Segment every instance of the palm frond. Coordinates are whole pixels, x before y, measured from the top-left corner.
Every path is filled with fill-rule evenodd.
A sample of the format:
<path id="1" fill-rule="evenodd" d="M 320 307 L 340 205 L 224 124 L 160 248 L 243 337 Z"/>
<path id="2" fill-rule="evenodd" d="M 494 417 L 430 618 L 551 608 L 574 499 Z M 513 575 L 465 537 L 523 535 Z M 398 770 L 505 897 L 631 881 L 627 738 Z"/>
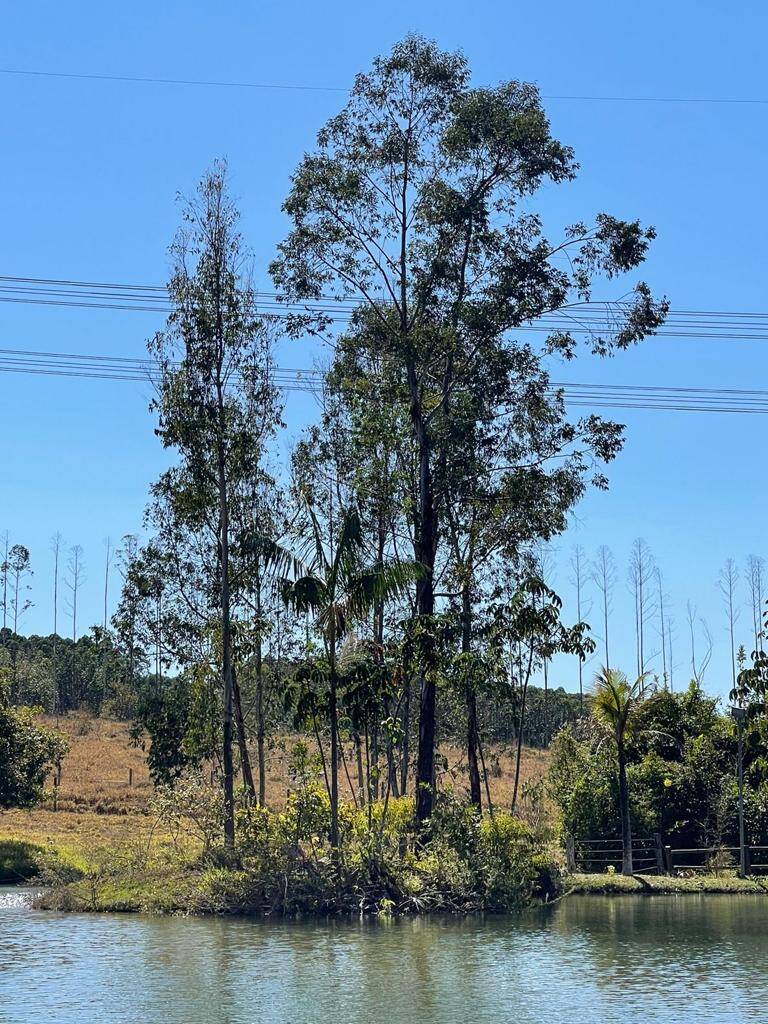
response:
<path id="1" fill-rule="evenodd" d="M 385 601 L 400 597 L 407 593 L 409 587 L 426 575 L 427 569 L 419 563 L 412 562 L 391 561 L 372 565 L 363 569 L 349 582 L 345 604 L 349 614 L 355 617 L 363 617 L 377 601 Z"/>
<path id="2" fill-rule="evenodd" d="M 596 677 L 592 706 L 592 713 L 598 723 L 618 741 L 623 741 L 633 732 L 638 724 L 637 711 L 646 699 L 648 673 L 642 674 L 631 684 L 625 673 L 615 669 L 602 668 Z"/>
<path id="3" fill-rule="evenodd" d="M 345 576 L 349 577 L 353 572 L 358 562 L 363 543 L 362 528 L 359 515 L 355 507 L 349 507 L 344 515 L 329 576 L 329 589 L 335 589 L 340 578 Z"/>
<path id="4" fill-rule="evenodd" d="M 323 543 L 323 532 L 320 523 L 314 510 L 309 500 L 305 500 L 305 509 L 310 521 L 311 535 L 308 539 L 310 544 L 314 549 L 314 564 L 317 571 L 322 571 L 325 576 L 329 576 L 330 566 Z"/>
<path id="5" fill-rule="evenodd" d="M 328 594 L 325 582 L 315 575 L 309 574 L 300 577 L 293 581 L 283 579 L 281 587 L 282 596 L 285 603 L 300 613 L 319 610 L 326 603 Z"/>
<path id="6" fill-rule="evenodd" d="M 266 571 L 273 573 L 278 576 L 298 578 L 309 574 L 310 570 L 303 560 L 288 548 L 266 535 L 254 534 L 245 539 L 243 546 L 244 551 L 260 559 Z"/>

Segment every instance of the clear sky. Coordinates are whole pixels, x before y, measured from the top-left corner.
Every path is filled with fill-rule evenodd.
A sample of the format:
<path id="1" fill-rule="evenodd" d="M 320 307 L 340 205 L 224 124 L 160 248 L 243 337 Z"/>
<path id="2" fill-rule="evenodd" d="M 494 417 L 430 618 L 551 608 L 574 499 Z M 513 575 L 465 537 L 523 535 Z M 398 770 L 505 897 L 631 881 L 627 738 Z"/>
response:
<path id="1" fill-rule="evenodd" d="M 514 78 L 537 81 L 544 95 L 768 99 L 764 57 L 768 9 L 756 0 L 726 7 L 714 2 L 581 3 L 443 2 L 368 4 L 341 2 L 136 2 L 126 5 L 40 3 L 5 5 L 0 42 L 0 69 L 344 87 L 369 60 L 411 29 L 436 38 L 445 48 L 463 47 L 478 84 Z M 166 249 L 178 222 L 177 192 L 189 192 L 214 157 L 227 157 L 248 241 L 256 252 L 258 282 L 269 289 L 266 265 L 286 226 L 279 209 L 292 170 L 324 121 L 343 103 L 343 92 L 209 88 L 0 74 L 0 275 L 154 284 L 167 276 Z M 765 311 L 767 105 L 550 99 L 546 102 L 555 134 L 575 148 L 582 172 L 574 185 L 544 189 L 537 203 L 553 223 L 588 218 L 602 210 L 655 224 L 660 234 L 642 275 L 678 309 Z M 626 564 L 632 540 L 642 535 L 662 566 L 676 624 L 676 680 L 686 677 L 689 657 L 683 606 L 689 597 L 707 620 L 716 647 L 705 685 L 725 692 L 730 674 L 722 605 L 714 582 L 725 559 L 766 553 L 763 417 L 640 410 L 615 414 L 628 425 L 626 450 L 610 470 L 611 490 L 585 499 L 570 532 L 555 545 L 556 585 L 571 603 L 568 562 L 573 544 L 611 546 L 619 564 L 614 633 L 617 659 L 634 666 Z M 101 619 L 104 541 L 138 528 L 149 484 L 165 462 L 146 409 L 149 388 L 141 384 L 4 374 L 0 378 L 0 434 L 3 440 L 0 529 L 31 549 L 35 578 L 24 630 L 48 632 L 52 623 L 50 536 L 57 530 L 85 549 L 87 576 L 79 620 L 83 625 Z M 578 381 L 705 387 L 761 388 L 768 362 L 765 342 L 659 338 L 606 363 L 588 359 L 553 375 Z M 145 339 L 160 325 L 153 314 L 0 303 L 0 348 L 142 356 Z M 314 413 L 310 403 L 294 395 L 288 403 L 289 440 Z M 310 366 L 318 354 L 296 342 L 279 357 L 283 365 Z"/>

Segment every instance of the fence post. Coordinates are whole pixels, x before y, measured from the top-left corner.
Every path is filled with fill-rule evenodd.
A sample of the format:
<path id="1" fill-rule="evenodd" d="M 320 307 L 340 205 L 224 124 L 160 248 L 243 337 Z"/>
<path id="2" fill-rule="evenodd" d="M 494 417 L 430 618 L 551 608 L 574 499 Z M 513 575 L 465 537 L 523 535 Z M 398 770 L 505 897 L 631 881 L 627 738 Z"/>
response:
<path id="1" fill-rule="evenodd" d="M 657 870 L 660 875 L 665 873 L 664 850 L 660 833 L 655 833 L 653 836 L 654 848 Z"/>
<path id="2" fill-rule="evenodd" d="M 673 872 L 673 856 L 672 849 L 670 845 L 666 845 L 664 848 L 665 861 L 666 867 L 666 873 L 670 876 Z"/>
<path id="3" fill-rule="evenodd" d="M 59 783 L 58 772 L 54 773 L 53 788 L 53 811 L 56 812 L 58 808 L 58 793 Z"/>
<path id="4" fill-rule="evenodd" d="M 751 848 L 745 845 L 743 853 L 743 865 L 744 875 L 747 876 L 751 874 Z"/>
<path id="5" fill-rule="evenodd" d="M 572 836 L 568 835 L 565 841 L 566 862 L 567 870 L 570 872 L 576 872 L 576 865 L 575 844 Z"/>
<path id="6" fill-rule="evenodd" d="M 132 788 L 133 782 L 133 768 L 129 766 L 128 773 L 128 786 Z"/>

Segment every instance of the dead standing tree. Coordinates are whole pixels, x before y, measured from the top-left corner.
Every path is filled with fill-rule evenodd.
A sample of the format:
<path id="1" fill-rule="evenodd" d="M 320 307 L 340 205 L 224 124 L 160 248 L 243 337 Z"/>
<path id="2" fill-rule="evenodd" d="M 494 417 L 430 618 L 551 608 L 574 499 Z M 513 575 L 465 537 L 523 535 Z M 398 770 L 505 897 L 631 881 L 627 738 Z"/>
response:
<path id="1" fill-rule="evenodd" d="M 765 579 L 765 560 L 762 556 L 750 555 L 747 560 L 747 579 L 749 591 L 749 595 L 753 624 L 754 652 L 763 652 L 763 631 L 762 627 Z"/>
<path id="2" fill-rule="evenodd" d="M 85 579 L 85 572 L 83 560 L 83 549 L 81 545 L 75 544 L 70 548 L 65 583 L 70 595 L 67 602 L 72 621 L 72 669 L 71 673 L 72 699 L 76 702 L 80 700 L 77 655 L 77 631 L 78 597 Z"/>
<path id="3" fill-rule="evenodd" d="M 59 708 L 58 646 L 58 605 L 59 575 L 62 541 L 61 533 L 57 531 L 51 539 L 51 549 L 54 560 L 53 583 L 53 645 L 52 649 L 53 695 L 53 708 L 54 714 L 58 714 Z"/>
<path id="4" fill-rule="evenodd" d="M 735 627 L 739 617 L 739 611 L 737 603 L 737 588 L 739 577 L 738 566 L 733 558 L 728 558 L 720 572 L 718 579 L 718 588 L 722 597 L 726 614 L 730 648 L 732 680 L 732 689 L 736 689 L 737 667 L 735 637 Z"/>
<path id="5" fill-rule="evenodd" d="M 613 596 L 616 580 L 616 569 L 615 562 L 612 552 L 607 546 L 603 545 L 598 550 L 592 564 L 591 575 L 600 596 L 600 603 L 603 634 L 604 664 L 605 669 L 610 668 L 609 644 L 609 629 L 610 617 L 613 610 Z"/>
<path id="6" fill-rule="evenodd" d="M 645 675 L 649 661 L 654 656 L 647 653 L 647 629 L 649 621 L 657 609 L 654 591 L 655 563 L 649 547 L 642 538 L 638 538 L 633 544 L 628 575 L 629 584 L 634 600 L 636 644 L 637 676 Z"/>
<path id="7" fill-rule="evenodd" d="M 591 602 L 585 602 L 584 588 L 589 578 L 586 556 L 584 549 L 581 545 L 576 545 L 573 550 L 571 561 L 571 568 L 572 572 L 571 581 L 575 589 L 576 597 L 577 622 L 582 622 L 591 613 Z M 579 657 L 578 662 L 580 704 L 583 706 L 583 674 L 584 660 Z"/>
<path id="8" fill-rule="evenodd" d="M 10 548 L 4 568 L 7 575 L 10 592 L 10 605 L 13 633 L 11 698 L 12 702 L 18 698 L 18 626 L 20 617 L 31 607 L 31 602 L 26 595 L 30 588 L 28 581 L 32 574 L 29 551 L 24 545 L 15 544 Z"/>

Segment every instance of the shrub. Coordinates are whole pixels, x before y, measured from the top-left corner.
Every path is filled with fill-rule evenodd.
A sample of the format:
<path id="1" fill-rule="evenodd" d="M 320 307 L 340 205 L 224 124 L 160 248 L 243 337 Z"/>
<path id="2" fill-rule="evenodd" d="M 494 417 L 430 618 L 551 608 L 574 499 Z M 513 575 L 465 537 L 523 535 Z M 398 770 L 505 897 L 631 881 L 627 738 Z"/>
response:
<path id="1" fill-rule="evenodd" d="M 38 724 L 35 720 L 41 709 L 25 707 L 13 708 L 0 704 L 0 809 L 33 806 L 41 797 L 46 776 L 67 750 L 66 740 L 59 734 Z"/>
<path id="2" fill-rule="evenodd" d="M 658 693 L 648 700 L 642 710 L 642 722 L 628 749 L 628 780 L 633 834 L 640 838 L 659 832 L 670 845 L 686 848 L 730 846 L 738 842 L 737 801 L 735 773 L 736 753 L 732 722 L 716 711 L 717 700 L 704 696 L 694 684 L 682 694 Z M 578 733 L 568 726 L 559 733 L 553 745 L 549 783 L 550 793 L 558 809 L 562 829 L 577 839 L 617 838 L 620 828 L 615 765 L 587 727 Z M 745 802 L 748 841 L 758 846 L 768 842 L 768 784 L 757 738 L 751 738 L 753 745 L 747 748 Z"/>

